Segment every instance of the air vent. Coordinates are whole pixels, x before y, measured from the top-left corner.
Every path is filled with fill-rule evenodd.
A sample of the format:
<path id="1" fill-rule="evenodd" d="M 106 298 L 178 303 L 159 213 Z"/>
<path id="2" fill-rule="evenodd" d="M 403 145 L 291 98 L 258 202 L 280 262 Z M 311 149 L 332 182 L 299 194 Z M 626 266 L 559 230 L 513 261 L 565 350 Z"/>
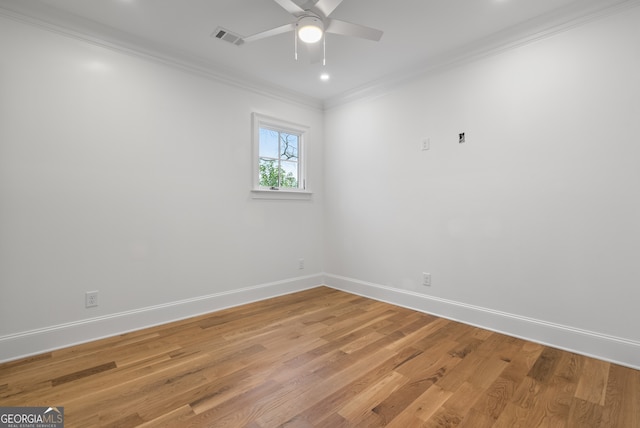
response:
<path id="1" fill-rule="evenodd" d="M 211 36 L 238 46 L 242 45 L 245 42 L 241 36 L 219 26 L 212 34 Z"/>

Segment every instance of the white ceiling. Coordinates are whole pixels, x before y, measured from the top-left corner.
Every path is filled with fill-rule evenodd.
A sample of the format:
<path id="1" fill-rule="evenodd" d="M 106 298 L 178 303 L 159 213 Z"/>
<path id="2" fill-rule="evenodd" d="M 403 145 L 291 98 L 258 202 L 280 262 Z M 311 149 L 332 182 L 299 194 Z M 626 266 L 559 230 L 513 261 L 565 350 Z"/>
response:
<path id="1" fill-rule="evenodd" d="M 297 62 L 294 58 L 294 38 L 290 32 L 238 47 L 210 36 L 220 26 L 245 36 L 295 21 L 293 17 L 272 0 L 0 0 L 0 10 L 29 17 L 98 39 L 194 65 L 214 73 L 273 88 L 284 88 L 290 92 L 325 102 L 389 80 L 405 77 L 462 57 L 498 48 L 547 33 L 602 12 L 638 0 L 343 0 L 330 17 L 384 30 L 384 35 L 379 42 L 327 34 L 326 42 L 327 65 L 310 64 L 303 49 Z M 320 81 L 319 76 L 324 70 L 332 76 L 328 82 Z M 306 0 L 294 0 L 300 5 Z"/>

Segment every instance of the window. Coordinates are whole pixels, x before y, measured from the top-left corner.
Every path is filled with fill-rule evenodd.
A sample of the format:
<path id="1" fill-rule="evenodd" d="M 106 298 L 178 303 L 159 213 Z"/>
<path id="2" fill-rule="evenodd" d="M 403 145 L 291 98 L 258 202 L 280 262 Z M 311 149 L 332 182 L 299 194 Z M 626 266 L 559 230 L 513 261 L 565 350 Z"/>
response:
<path id="1" fill-rule="evenodd" d="M 299 161 L 299 157 L 300 135 L 269 127 L 259 127 L 259 168 L 260 180 L 259 185 L 263 187 L 268 187 L 272 190 L 276 188 L 298 188 L 300 180 Z"/>
<path id="2" fill-rule="evenodd" d="M 290 194 L 294 193 L 309 194 L 306 190 L 305 162 L 304 153 L 307 127 L 254 113 L 253 118 L 254 162 L 254 192 L 263 196 L 267 193 L 278 194 Z"/>

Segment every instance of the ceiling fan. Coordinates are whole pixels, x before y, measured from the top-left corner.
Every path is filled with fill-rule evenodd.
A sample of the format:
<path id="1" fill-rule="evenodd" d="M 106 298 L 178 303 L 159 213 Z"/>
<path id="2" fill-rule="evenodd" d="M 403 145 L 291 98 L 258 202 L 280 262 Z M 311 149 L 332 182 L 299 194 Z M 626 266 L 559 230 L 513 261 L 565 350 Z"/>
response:
<path id="1" fill-rule="evenodd" d="M 374 41 L 379 41 L 382 36 L 383 32 L 379 30 L 329 17 L 332 12 L 341 4 L 343 0 L 309 0 L 303 7 L 291 0 L 273 0 L 295 18 L 296 21 L 246 37 L 236 35 L 224 29 L 220 28 L 214 33 L 215 37 L 221 39 L 229 41 L 237 45 L 252 42 L 287 32 L 294 31 L 295 47 L 295 56 L 297 60 L 297 47 L 298 39 L 306 45 L 312 63 L 319 62 L 325 58 L 325 34 L 330 33 L 345 36 L 357 37 Z"/>

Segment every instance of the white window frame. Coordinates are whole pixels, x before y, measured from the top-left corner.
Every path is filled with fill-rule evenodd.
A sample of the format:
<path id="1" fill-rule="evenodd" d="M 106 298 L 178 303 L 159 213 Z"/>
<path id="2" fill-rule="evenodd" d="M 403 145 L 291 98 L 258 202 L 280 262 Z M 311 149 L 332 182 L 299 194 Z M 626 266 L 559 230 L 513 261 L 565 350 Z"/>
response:
<path id="1" fill-rule="evenodd" d="M 253 170 L 253 179 L 252 194 L 253 198 L 264 199 L 309 199 L 313 193 L 308 190 L 308 184 L 306 162 L 307 162 L 308 126 L 302 125 L 254 112 L 252 115 L 252 132 L 253 150 L 252 154 L 253 158 L 252 166 Z M 298 150 L 298 188 L 278 188 L 276 189 L 260 185 L 260 172 L 259 168 L 260 162 L 259 142 L 261 128 L 268 128 L 292 134 L 299 135 Z"/>

